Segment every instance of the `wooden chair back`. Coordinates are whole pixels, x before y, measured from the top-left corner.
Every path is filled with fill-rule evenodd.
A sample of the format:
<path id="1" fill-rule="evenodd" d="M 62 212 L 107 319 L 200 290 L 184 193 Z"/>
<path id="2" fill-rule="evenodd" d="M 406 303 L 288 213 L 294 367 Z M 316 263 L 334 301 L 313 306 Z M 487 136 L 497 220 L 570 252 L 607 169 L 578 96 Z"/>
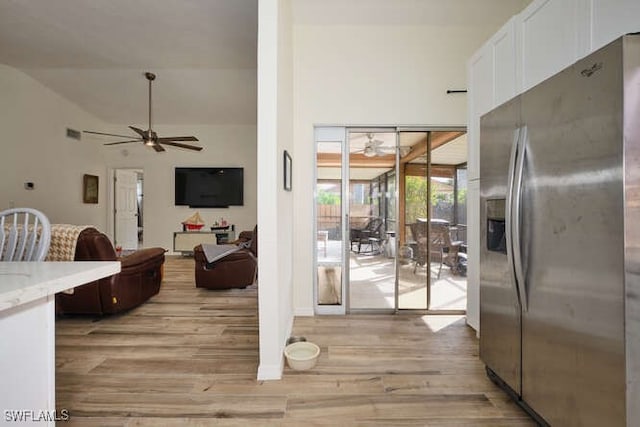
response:
<path id="1" fill-rule="evenodd" d="M 37 210 L 29 208 L 15 208 L 1 211 L 0 212 L 0 261 L 43 261 L 45 258 L 49 249 L 51 238 L 51 226 L 47 217 L 41 212 Z"/>

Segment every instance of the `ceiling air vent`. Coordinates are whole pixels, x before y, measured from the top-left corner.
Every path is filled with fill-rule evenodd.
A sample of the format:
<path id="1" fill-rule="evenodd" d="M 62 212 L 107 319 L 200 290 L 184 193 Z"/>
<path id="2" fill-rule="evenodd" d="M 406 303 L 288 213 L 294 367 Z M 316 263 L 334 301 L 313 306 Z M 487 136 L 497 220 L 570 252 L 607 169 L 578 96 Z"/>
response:
<path id="1" fill-rule="evenodd" d="M 69 128 L 67 128 L 66 131 L 66 135 L 68 138 L 72 138 L 78 140 L 82 139 L 81 138 L 81 132 L 77 130 Z"/>

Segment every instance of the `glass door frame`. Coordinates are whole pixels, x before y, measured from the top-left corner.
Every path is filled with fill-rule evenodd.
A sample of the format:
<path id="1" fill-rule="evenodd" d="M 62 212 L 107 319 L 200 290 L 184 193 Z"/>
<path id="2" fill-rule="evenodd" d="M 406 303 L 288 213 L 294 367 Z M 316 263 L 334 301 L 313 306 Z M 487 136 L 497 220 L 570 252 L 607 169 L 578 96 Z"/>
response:
<path id="1" fill-rule="evenodd" d="M 404 308 L 399 308 L 399 273 L 398 252 L 400 244 L 399 235 L 399 227 L 401 222 L 399 217 L 400 153 L 400 132 L 428 132 L 429 144 L 431 139 L 431 132 L 444 131 L 462 131 L 467 132 L 467 126 L 332 126 L 314 126 L 313 159 L 314 171 L 313 175 L 314 183 L 313 201 L 314 205 L 313 216 L 313 280 L 314 310 L 315 314 L 322 315 L 326 314 L 341 315 L 352 313 L 408 313 L 412 312 L 430 314 L 461 314 L 465 311 L 453 310 L 430 310 L 431 278 L 427 273 L 427 294 L 426 309 Z M 396 184 L 394 190 L 394 195 L 396 210 L 396 220 L 394 226 L 396 236 L 394 252 L 394 307 L 389 309 L 351 309 L 349 292 L 350 266 L 349 221 L 350 217 L 349 204 L 349 171 L 350 167 L 349 156 L 349 135 L 353 132 L 395 132 L 396 147 L 395 154 L 395 168 Z M 319 305 L 318 286 L 318 246 L 316 240 L 318 229 L 318 214 L 317 210 L 318 190 L 318 146 L 320 142 L 341 142 L 341 223 L 342 243 L 341 266 L 341 305 Z M 431 147 L 427 151 L 428 169 L 427 173 L 428 201 L 431 196 Z"/>
<path id="2" fill-rule="evenodd" d="M 432 180 L 433 175 L 432 154 L 432 132 L 452 132 L 459 131 L 468 134 L 468 128 L 464 126 L 407 126 L 405 127 L 397 127 L 398 136 L 403 132 L 427 132 L 426 169 L 427 204 L 428 218 L 429 222 L 433 215 L 431 200 L 433 191 Z M 426 255 L 428 270 L 426 284 L 426 308 L 422 309 L 418 308 L 398 308 L 396 312 L 407 313 L 418 313 L 440 315 L 465 315 L 467 310 L 449 309 L 431 309 L 432 289 L 432 276 L 430 272 L 431 258 L 431 249 L 427 248 Z M 427 227 L 427 240 L 431 242 L 430 229 L 431 227 Z M 399 271 L 396 271 L 396 278 L 397 285 L 399 288 Z M 455 177 L 453 182 L 457 181 L 457 177 Z M 455 165 L 457 169 L 460 165 Z M 399 245 L 399 241 L 395 243 Z"/>
<path id="3" fill-rule="evenodd" d="M 395 145 L 395 154 L 394 171 L 396 178 L 396 182 L 393 197 L 395 202 L 396 216 L 396 220 L 394 226 L 394 231 L 397 237 L 398 229 L 397 213 L 398 201 L 398 185 L 399 157 L 399 143 L 397 127 L 393 126 L 347 126 L 345 129 L 345 138 L 343 150 L 345 153 L 343 167 L 345 185 L 343 195 L 343 205 L 346 211 L 344 218 L 345 218 L 346 234 L 343 234 L 345 244 L 350 229 L 349 222 L 351 217 L 350 206 L 350 171 L 351 167 L 349 155 L 350 153 L 350 133 L 394 133 Z M 347 314 L 381 314 L 396 313 L 398 310 L 398 292 L 399 288 L 397 255 L 398 243 L 396 238 L 395 243 L 393 262 L 394 282 L 393 286 L 394 298 L 394 306 L 390 308 L 352 308 L 350 293 L 351 289 L 350 272 L 350 257 L 351 245 L 344 245 L 344 275 L 343 273 L 344 287 L 346 293 L 345 306 Z"/>
<path id="4" fill-rule="evenodd" d="M 346 160 L 348 160 L 348 150 L 345 150 L 347 134 L 347 128 L 343 126 L 314 126 L 314 147 L 313 152 L 314 178 L 313 204 L 314 202 L 313 217 L 313 277 L 314 313 L 320 315 L 342 315 L 346 314 L 347 300 L 348 293 L 346 289 L 346 274 L 345 241 L 345 236 L 347 232 L 348 209 L 345 205 L 345 193 L 348 189 L 348 176 L 345 176 L 344 165 Z M 342 252 L 340 260 L 341 269 L 340 280 L 340 304 L 320 304 L 319 299 L 319 292 L 318 273 L 320 265 L 318 261 L 318 246 L 317 242 L 318 226 L 318 144 L 323 142 L 336 143 L 341 143 L 341 184 L 341 208 L 340 227 L 342 239 Z"/>

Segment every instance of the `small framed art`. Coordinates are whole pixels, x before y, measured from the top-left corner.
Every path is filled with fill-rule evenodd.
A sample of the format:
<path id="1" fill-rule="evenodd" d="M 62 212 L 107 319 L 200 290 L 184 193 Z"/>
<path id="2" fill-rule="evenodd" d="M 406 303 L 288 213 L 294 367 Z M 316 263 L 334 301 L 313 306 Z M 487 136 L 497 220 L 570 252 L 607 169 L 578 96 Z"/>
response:
<path id="1" fill-rule="evenodd" d="M 96 204 L 98 203 L 98 194 L 99 178 L 98 176 L 85 174 L 83 177 L 83 203 Z"/>

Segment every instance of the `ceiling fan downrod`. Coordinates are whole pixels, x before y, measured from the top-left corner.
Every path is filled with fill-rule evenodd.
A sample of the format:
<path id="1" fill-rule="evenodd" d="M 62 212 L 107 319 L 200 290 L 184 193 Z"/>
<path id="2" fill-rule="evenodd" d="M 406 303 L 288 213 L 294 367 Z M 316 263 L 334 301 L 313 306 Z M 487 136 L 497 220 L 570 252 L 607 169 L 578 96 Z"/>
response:
<path id="1" fill-rule="evenodd" d="M 143 73 L 148 81 L 149 81 L 148 86 L 149 87 L 148 94 L 148 104 L 149 106 L 148 111 L 148 129 L 147 134 L 149 141 L 144 143 L 147 145 L 151 145 L 153 144 L 151 131 L 152 127 L 152 82 L 155 80 L 156 76 L 154 73 L 148 72 Z"/>

